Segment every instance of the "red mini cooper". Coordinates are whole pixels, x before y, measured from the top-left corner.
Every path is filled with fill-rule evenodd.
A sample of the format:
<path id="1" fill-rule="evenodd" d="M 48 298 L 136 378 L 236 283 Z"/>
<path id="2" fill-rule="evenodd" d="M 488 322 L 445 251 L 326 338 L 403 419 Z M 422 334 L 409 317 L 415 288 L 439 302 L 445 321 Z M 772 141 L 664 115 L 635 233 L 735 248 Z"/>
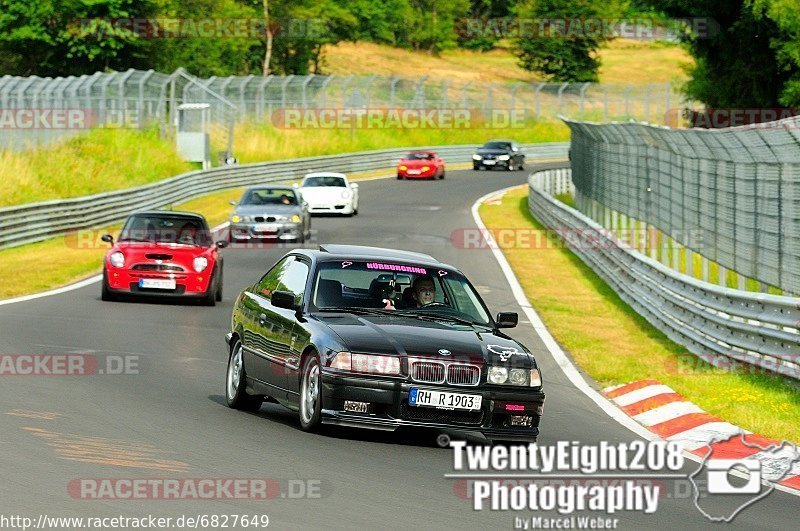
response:
<path id="1" fill-rule="evenodd" d="M 112 245 L 104 260 L 101 300 L 113 300 L 122 295 L 133 296 L 159 296 L 196 298 L 211 306 L 222 300 L 223 284 L 223 260 L 217 249 L 225 246 L 226 242 L 214 242 L 205 218 L 199 214 L 167 211 L 136 212 L 128 217 L 115 243 L 111 235 L 103 235 L 102 240 Z"/>
<path id="2" fill-rule="evenodd" d="M 397 168 L 397 179 L 416 179 L 420 178 L 431 179 L 444 179 L 445 175 L 445 164 L 443 159 L 438 157 L 436 153 L 431 151 L 412 151 L 399 161 Z"/>

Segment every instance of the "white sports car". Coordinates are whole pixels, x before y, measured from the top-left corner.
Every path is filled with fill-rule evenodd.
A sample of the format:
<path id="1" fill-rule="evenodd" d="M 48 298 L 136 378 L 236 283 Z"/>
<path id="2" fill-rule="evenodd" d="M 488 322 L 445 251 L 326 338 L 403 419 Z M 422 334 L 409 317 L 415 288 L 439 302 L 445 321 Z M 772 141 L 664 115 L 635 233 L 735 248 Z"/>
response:
<path id="1" fill-rule="evenodd" d="M 303 198 L 308 204 L 309 212 L 313 214 L 331 213 L 350 216 L 358 214 L 358 184 L 349 182 L 345 174 L 328 172 L 307 173 L 299 187 Z"/>

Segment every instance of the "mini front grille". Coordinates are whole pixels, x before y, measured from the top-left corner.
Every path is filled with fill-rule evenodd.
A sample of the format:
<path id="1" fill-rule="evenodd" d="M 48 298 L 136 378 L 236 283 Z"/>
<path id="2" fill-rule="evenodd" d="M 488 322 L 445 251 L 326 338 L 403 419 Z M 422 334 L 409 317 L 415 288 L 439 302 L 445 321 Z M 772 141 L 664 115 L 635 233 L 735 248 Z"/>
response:
<path id="1" fill-rule="evenodd" d="M 412 379 L 419 382 L 434 383 L 443 383 L 445 380 L 445 367 L 443 364 L 434 362 L 412 362 L 410 371 Z"/>
<path id="2" fill-rule="evenodd" d="M 156 271 L 179 272 L 183 272 L 184 270 L 182 267 L 174 265 L 164 264 L 135 264 L 131 269 L 135 271 Z"/>
<path id="3" fill-rule="evenodd" d="M 438 384 L 445 383 L 453 385 L 470 386 L 475 386 L 479 384 L 480 380 L 480 367 L 476 365 L 452 362 L 445 362 L 410 359 L 409 373 L 412 380 L 416 382 Z"/>

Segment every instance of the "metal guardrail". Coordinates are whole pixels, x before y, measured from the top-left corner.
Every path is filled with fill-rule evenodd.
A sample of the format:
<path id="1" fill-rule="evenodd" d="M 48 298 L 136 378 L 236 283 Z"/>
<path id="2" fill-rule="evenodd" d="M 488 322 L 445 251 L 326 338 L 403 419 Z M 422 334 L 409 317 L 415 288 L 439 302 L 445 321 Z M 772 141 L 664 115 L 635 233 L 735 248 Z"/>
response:
<path id="1" fill-rule="evenodd" d="M 122 219 L 135 210 L 153 209 L 195 198 L 219 190 L 270 182 L 300 179 L 308 172 L 328 170 L 347 173 L 376 170 L 390 167 L 410 148 L 402 148 L 260 163 L 190 172 L 159 182 L 128 189 L 78 198 L 43 202 L 0 209 L 0 248 L 9 247 L 40 241 L 76 230 L 103 226 Z M 568 143 L 548 143 L 524 146 L 528 159 L 567 158 Z M 426 147 L 435 150 L 450 163 L 467 162 L 478 145 Z"/>
<path id="2" fill-rule="evenodd" d="M 608 230 L 580 212 L 554 199 L 552 194 L 568 191 L 571 186 L 569 168 L 532 173 L 529 178 L 529 210 L 546 227 L 559 231 L 569 248 L 602 278 L 636 311 L 655 327 L 699 357 L 717 366 L 720 356 L 753 365 L 800 380 L 800 306 L 797 298 L 730 289 L 704 282 L 676 272 L 639 252 L 627 248 Z"/>

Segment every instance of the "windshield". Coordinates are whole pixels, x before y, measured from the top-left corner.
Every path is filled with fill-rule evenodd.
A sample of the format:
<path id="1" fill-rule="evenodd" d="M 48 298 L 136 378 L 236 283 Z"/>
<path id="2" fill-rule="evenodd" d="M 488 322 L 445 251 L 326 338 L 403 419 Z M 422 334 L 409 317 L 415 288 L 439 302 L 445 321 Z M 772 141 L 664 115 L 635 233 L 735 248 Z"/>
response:
<path id="1" fill-rule="evenodd" d="M 205 222 L 197 218 L 163 213 L 154 214 L 136 214 L 128 218 L 121 231 L 119 241 L 133 241 L 190 245 L 208 247 L 212 244 L 211 234 Z"/>
<path id="2" fill-rule="evenodd" d="M 487 149 L 507 150 L 510 149 L 510 144 L 506 142 L 488 142 L 483 146 L 486 150 Z"/>
<path id="3" fill-rule="evenodd" d="M 257 205 L 278 205 L 282 204 L 289 205 L 298 205 L 297 199 L 293 189 L 289 188 L 266 188 L 262 189 L 254 189 L 246 191 L 239 204 L 246 206 Z"/>
<path id="4" fill-rule="evenodd" d="M 309 177 L 304 180 L 301 187 L 347 187 L 344 178 L 336 176 L 318 176 L 316 177 Z"/>
<path id="5" fill-rule="evenodd" d="M 327 308 L 382 309 L 388 312 L 396 312 L 422 316 L 438 316 L 468 321 L 469 323 L 489 326 L 491 322 L 485 306 L 477 293 L 465 277 L 453 271 L 418 266 L 380 262 L 346 261 L 320 263 L 314 283 L 313 301 L 316 307 L 323 310 Z"/>
<path id="6" fill-rule="evenodd" d="M 405 157 L 407 161 L 408 160 L 432 160 L 434 157 L 434 155 L 429 153 L 410 153 Z"/>

